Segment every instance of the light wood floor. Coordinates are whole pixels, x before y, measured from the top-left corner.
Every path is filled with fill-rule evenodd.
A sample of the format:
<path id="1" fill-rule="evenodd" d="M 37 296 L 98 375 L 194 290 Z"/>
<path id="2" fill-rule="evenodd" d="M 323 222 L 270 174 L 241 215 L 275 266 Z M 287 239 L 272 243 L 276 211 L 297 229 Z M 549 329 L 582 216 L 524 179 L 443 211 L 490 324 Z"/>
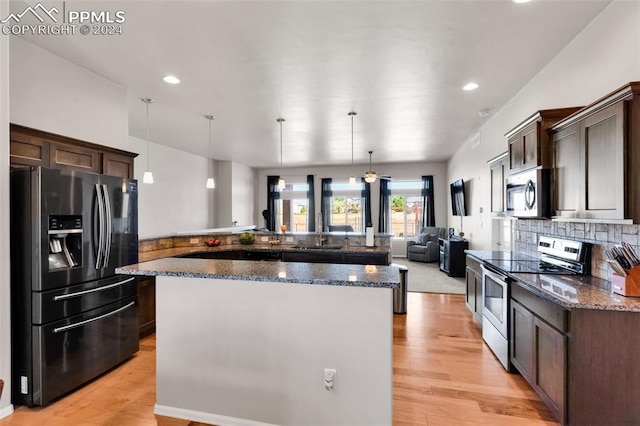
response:
<path id="1" fill-rule="evenodd" d="M 520 376 L 506 373 L 487 347 L 483 345 L 479 328 L 464 305 L 464 296 L 421 293 L 409 293 L 408 315 L 394 315 L 394 385 L 393 422 L 395 426 L 410 425 L 555 425 L 550 414 Z M 140 350 L 131 360 L 47 407 L 30 409 L 20 406 L 14 414 L 0 421 L 0 426 L 69 426 L 126 425 L 196 426 L 196 423 L 154 416 L 153 407 L 155 400 L 155 335 L 141 340 Z"/>

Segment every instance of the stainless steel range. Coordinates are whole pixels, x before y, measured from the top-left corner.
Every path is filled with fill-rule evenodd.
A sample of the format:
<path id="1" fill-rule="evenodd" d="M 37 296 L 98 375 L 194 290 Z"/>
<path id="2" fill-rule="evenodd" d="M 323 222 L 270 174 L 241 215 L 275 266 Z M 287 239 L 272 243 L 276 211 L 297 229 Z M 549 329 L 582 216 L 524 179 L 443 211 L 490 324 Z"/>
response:
<path id="1" fill-rule="evenodd" d="M 510 371 L 509 334 L 509 311 L 511 273 L 520 273 L 590 275 L 591 253 L 591 245 L 587 243 L 550 237 L 541 236 L 538 243 L 538 257 L 515 252 L 502 252 L 495 255 L 495 259 L 485 260 L 482 265 L 483 273 L 483 314 L 482 325 L 483 339 L 506 369 Z"/>

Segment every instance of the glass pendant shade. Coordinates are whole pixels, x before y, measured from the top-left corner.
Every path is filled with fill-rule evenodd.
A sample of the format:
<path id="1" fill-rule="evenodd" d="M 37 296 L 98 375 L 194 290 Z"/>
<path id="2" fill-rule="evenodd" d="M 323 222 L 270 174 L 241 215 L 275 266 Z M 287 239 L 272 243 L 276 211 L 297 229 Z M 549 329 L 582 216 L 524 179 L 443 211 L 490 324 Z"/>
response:
<path id="1" fill-rule="evenodd" d="M 349 185 L 353 186 L 357 185 L 357 182 L 355 176 L 351 176 L 350 178 L 349 176 Z"/>
<path id="2" fill-rule="evenodd" d="M 285 180 L 282 178 L 280 178 L 278 182 L 277 187 L 280 190 L 284 190 L 286 185 Z"/>
<path id="3" fill-rule="evenodd" d="M 206 188 L 209 189 L 215 189 L 215 182 L 213 178 L 214 177 L 208 177 L 206 183 Z"/>
<path id="4" fill-rule="evenodd" d="M 150 170 L 146 170 L 144 173 L 143 178 L 143 183 L 148 184 L 153 184 L 154 182 L 153 175 L 151 171 Z"/>
<path id="5" fill-rule="evenodd" d="M 371 156 L 373 151 L 368 151 L 370 158 L 370 163 L 369 170 L 364 173 L 364 178 L 365 182 L 369 183 L 373 183 L 377 179 L 377 175 L 376 172 L 371 170 L 372 169 L 371 164 Z"/>

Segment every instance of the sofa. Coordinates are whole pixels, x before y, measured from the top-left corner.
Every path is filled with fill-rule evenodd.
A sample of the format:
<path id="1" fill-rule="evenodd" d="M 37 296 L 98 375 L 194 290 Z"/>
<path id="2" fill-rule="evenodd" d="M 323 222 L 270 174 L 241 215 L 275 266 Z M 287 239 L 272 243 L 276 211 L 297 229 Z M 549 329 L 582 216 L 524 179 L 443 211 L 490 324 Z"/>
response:
<path id="1" fill-rule="evenodd" d="M 438 227 L 422 227 L 415 239 L 407 241 L 407 260 L 426 262 L 439 262 L 439 249 L 438 238 L 446 238 L 446 229 Z"/>

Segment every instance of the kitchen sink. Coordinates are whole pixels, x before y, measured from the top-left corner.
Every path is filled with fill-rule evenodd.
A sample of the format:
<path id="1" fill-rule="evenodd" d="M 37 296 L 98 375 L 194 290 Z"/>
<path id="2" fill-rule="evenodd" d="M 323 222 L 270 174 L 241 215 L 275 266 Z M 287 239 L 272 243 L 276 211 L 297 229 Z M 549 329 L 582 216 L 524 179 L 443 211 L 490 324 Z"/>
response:
<path id="1" fill-rule="evenodd" d="M 344 246 L 338 245 L 323 245 L 319 246 L 315 245 L 297 245 L 292 248 L 298 249 L 309 250 L 338 250 L 342 248 Z"/>

